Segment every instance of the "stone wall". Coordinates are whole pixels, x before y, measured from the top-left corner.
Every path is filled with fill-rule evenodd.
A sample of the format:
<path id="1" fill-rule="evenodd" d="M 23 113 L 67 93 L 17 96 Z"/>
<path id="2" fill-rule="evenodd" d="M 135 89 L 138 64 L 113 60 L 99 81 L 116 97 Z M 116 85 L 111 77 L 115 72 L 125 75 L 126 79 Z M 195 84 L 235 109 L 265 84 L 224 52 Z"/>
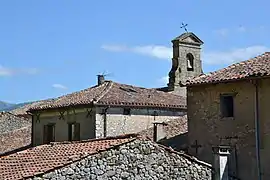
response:
<path id="1" fill-rule="evenodd" d="M 186 155 L 169 150 L 147 140 L 138 140 L 137 140 L 91 156 L 69 165 L 46 174 L 31 179 L 39 180 L 37 179 L 69 179 L 114 180 L 122 179 L 133 180 L 154 179 L 158 180 L 162 179 L 166 180 L 170 179 L 171 180 L 210 180 L 212 176 L 211 166 L 205 163 L 199 161 Z"/>
<path id="2" fill-rule="evenodd" d="M 104 135 L 104 131 L 106 131 L 106 136 L 115 136 L 123 134 L 136 133 L 137 133 L 143 130 L 153 127 L 153 123 L 154 121 L 159 122 L 166 122 L 180 117 L 186 114 L 186 112 L 177 111 L 173 110 L 148 109 L 137 109 L 131 108 L 130 115 L 124 115 L 123 112 L 123 108 L 110 108 L 107 110 L 106 121 L 106 125 L 105 125 L 104 120 L 104 114 L 102 114 L 102 113 L 104 109 L 104 107 L 97 108 L 96 121 L 97 130 L 96 135 L 97 133 L 97 138 L 105 136 Z M 154 111 L 156 111 L 157 115 L 158 116 L 153 117 Z M 104 125 L 106 126 L 105 128 Z"/>
<path id="3" fill-rule="evenodd" d="M 242 179 L 257 179 L 256 164 L 256 149 L 255 132 L 254 109 L 255 109 L 254 100 L 255 89 L 254 85 L 247 81 L 240 81 L 240 82 L 221 84 L 196 86 L 188 88 L 188 95 L 187 99 L 188 103 L 188 137 L 190 146 L 196 142 L 203 147 L 198 148 L 198 155 L 195 148 L 189 148 L 189 153 L 211 164 L 213 159 L 212 147 L 220 145 L 228 145 L 232 147 L 231 158 L 231 173 L 235 173 L 236 176 Z M 269 137 L 270 133 L 270 123 L 269 119 L 270 113 L 269 109 L 270 95 L 270 80 L 264 79 L 259 84 L 259 116 L 261 124 L 261 128 L 260 133 L 262 142 L 261 147 L 262 174 L 265 179 L 270 179 L 269 169 L 270 159 L 269 151 L 270 149 Z M 220 112 L 220 93 L 234 93 L 234 118 L 222 118 Z"/>

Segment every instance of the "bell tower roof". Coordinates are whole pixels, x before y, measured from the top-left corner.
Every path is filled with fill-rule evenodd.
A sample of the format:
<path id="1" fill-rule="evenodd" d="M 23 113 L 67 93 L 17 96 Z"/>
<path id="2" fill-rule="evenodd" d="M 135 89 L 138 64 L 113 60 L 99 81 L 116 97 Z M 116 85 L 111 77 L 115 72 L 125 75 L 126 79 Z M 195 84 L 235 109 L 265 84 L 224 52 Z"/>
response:
<path id="1" fill-rule="evenodd" d="M 179 43 L 188 44 L 192 44 L 194 45 L 201 46 L 204 42 L 193 33 L 191 32 L 186 32 L 177 37 L 172 40 L 172 43 L 179 42 Z"/>

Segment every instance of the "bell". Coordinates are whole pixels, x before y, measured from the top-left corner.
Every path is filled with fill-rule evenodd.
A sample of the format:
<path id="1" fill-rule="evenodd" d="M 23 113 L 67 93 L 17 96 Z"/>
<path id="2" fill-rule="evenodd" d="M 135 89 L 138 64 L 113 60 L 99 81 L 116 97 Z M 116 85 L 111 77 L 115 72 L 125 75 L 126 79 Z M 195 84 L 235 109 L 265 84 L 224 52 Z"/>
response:
<path id="1" fill-rule="evenodd" d="M 190 70 L 191 69 L 193 68 L 191 64 L 190 60 L 187 60 L 187 66 Z"/>

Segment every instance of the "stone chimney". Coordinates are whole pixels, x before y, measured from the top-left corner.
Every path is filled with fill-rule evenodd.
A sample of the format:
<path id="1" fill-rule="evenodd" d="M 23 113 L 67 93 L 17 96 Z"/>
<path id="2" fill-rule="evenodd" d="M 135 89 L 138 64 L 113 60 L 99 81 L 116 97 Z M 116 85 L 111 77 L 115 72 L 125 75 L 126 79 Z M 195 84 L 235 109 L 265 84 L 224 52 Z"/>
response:
<path id="1" fill-rule="evenodd" d="M 154 123 L 154 127 L 153 138 L 154 142 L 158 142 L 160 140 L 165 138 L 166 136 L 166 132 L 164 127 L 167 126 L 167 123 L 163 122 L 154 122 L 153 125 Z"/>
<path id="2" fill-rule="evenodd" d="M 100 85 L 104 83 L 105 79 L 104 75 L 97 75 L 98 79 L 98 85 Z"/>
<path id="3" fill-rule="evenodd" d="M 214 158 L 214 162 L 213 166 L 215 171 L 214 180 L 229 180 L 228 165 L 228 158 L 230 154 L 230 147 L 228 146 L 220 146 L 218 147 L 213 147 Z"/>

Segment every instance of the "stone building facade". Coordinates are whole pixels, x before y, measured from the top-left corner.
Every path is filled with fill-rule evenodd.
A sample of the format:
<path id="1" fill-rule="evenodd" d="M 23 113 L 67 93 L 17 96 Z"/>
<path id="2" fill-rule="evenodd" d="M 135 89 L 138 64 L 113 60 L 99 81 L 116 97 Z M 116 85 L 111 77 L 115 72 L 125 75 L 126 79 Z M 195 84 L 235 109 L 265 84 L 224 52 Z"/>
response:
<path id="1" fill-rule="evenodd" d="M 153 122 L 165 122 L 186 115 L 186 98 L 172 94 L 170 94 L 153 89 L 149 89 L 122 84 L 110 81 L 104 81 L 96 86 L 77 92 L 49 100 L 30 109 L 33 118 L 32 131 L 32 142 L 34 146 L 54 141 L 81 140 L 111 136 L 130 133 L 136 133 L 153 126 Z"/>
<path id="2" fill-rule="evenodd" d="M 260 173 L 262 179 L 270 179 L 269 169 L 270 159 L 269 151 L 270 147 L 269 141 L 270 123 L 269 119 L 270 113 L 269 109 L 270 95 L 270 53 L 264 54 L 249 60 L 234 64 L 228 67 L 215 72 L 200 76 L 189 82 L 187 87 L 188 93 L 187 99 L 188 107 L 188 127 L 189 153 L 197 157 L 202 160 L 212 164 L 214 160 L 213 155 L 213 147 L 226 146 L 230 148 L 230 155 L 228 165 L 230 174 L 243 179 L 258 179 Z"/>
<path id="3" fill-rule="evenodd" d="M 0 179 L 22 179 L 20 178 L 37 180 L 46 179 L 50 180 L 55 179 L 80 179 L 103 180 L 126 179 L 131 180 L 144 179 L 185 180 L 189 179 L 196 180 L 211 180 L 213 171 L 211 165 L 205 163 L 183 153 L 177 152 L 148 140 L 138 137 L 133 137 L 129 135 L 120 137 L 108 138 L 96 140 L 77 142 L 56 143 L 51 145 L 43 145 L 29 149 L 18 154 L 13 154 L 8 156 L 4 159 L 0 159 L 0 168 L 1 172 Z M 28 158 L 29 165 L 25 167 L 23 159 Z M 14 167 L 11 162 L 17 161 L 17 165 Z M 54 157 L 51 156 L 53 153 Z"/>

